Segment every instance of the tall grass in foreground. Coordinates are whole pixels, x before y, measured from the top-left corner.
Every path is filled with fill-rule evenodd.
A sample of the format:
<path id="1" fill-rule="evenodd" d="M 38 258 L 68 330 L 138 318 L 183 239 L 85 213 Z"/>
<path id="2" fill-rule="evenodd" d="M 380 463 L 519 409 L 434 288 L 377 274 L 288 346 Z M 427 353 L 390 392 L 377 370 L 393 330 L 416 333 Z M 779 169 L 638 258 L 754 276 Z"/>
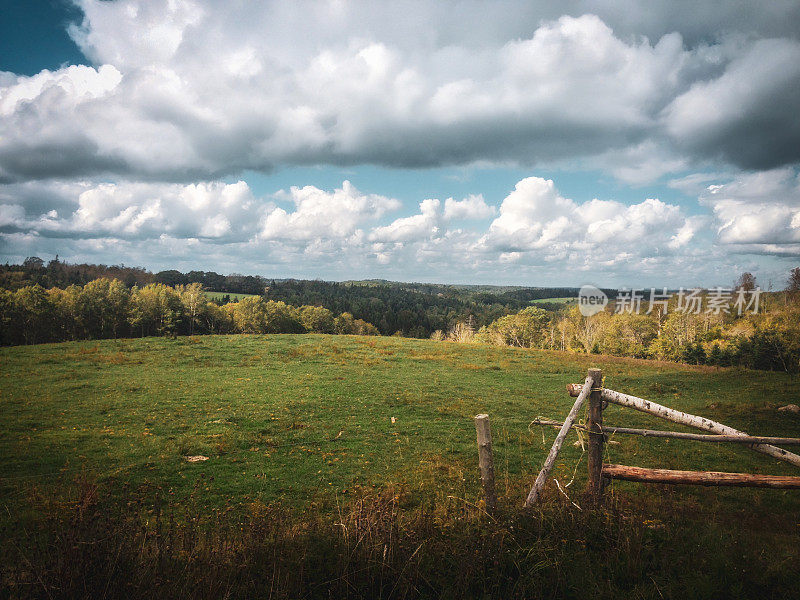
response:
<path id="1" fill-rule="evenodd" d="M 689 510 L 666 495 L 657 502 L 614 496 L 604 510 L 579 509 L 559 498 L 551 498 L 530 514 L 506 505 L 493 519 L 472 503 L 450 496 L 419 503 L 401 488 L 361 494 L 332 513 L 311 509 L 301 515 L 255 502 L 244 511 L 233 507 L 203 508 L 201 481 L 189 501 L 179 506 L 158 489 L 131 491 L 126 504 L 108 502 L 96 484 L 82 478 L 75 487 L 72 501 L 51 506 L 44 498 L 31 498 L 41 517 L 28 531 L 3 531 L 1 597 L 16 598 L 484 598 L 783 598 L 796 597 L 800 561 L 794 536 L 781 531 L 778 523 L 725 520 L 709 506 Z M 766 531 L 771 543 L 761 546 Z"/>

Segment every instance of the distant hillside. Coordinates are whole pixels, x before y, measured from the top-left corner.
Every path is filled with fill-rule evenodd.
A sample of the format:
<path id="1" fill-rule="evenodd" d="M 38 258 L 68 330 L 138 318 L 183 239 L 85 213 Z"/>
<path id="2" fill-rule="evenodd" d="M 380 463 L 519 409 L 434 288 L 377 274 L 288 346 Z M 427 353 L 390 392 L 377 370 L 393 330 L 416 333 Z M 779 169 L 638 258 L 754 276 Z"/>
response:
<path id="1" fill-rule="evenodd" d="M 486 325 L 505 315 L 521 310 L 533 301 L 577 296 L 578 288 L 505 286 L 398 282 L 377 279 L 336 281 L 269 278 L 262 276 L 235 274 L 222 275 L 213 271 L 192 271 L 185 273 L 173 269 L 154 273 L 139 267 L 64 263 L 57 258 L 46 263 L 41 258 L 29 257 L 22 265 L 0 265 L 0 288 L 15 290 L 36 284 L 46 288 L 65 288 L 71 285 L 81 286 L 101 277 L 120 280 L 128 287 L 160 283 L 174 287 L 198 282 L 218 300 L 233 300 L 244 295 L 262 295 L 269 300 L 282 301 L 293 306 L 321 306 L 337 314 L 350 313 L 355 318 L 374 324 L 382 334 L 426 338 L 438 330 L 446 331 L 459 322 L 471 323 L 476 328 Z M 548 310 L 559 310 L 563 306 L 558 302 L 540 304 Z M 615 291 L 608 290 L 609 297 L 615 295 Z"/>

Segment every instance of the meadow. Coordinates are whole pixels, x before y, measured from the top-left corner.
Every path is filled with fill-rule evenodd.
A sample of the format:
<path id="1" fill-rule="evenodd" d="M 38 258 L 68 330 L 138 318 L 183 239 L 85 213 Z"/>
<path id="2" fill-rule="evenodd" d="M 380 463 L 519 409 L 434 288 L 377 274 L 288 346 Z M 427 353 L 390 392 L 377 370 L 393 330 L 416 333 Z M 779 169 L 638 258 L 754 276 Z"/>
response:
<path id="1" fill-rule="evenodd" d="M 558 297 L 554 298 L 547 298 L 535 299 L 530 301 L 531 304 L 572 304 L 577 301 L 576 297 Z"/>
<path id="2" fill-rule="evenodd" d="M 550 485 L 539 512 L 522 516 L 520 506 L 555 437 L 555 430 L 529 426 L 536 416 L 562 420 L 572 404 L 564 384 L 582 381 L 589 365 L 604 369 L 606 386 L 717 420 L 755 435 L 800 436 L 800 417 L 776 409 L 796 400 L 796 379 L 787 374 L 400 338 L 312 335 L 232 335 L 73 342 L 1 349 L 0 493 L 3 534 L 14 543 L 6 546 L 4 588 L 10 597 L 34 597 L 54 588 L 75 597 L 104 583 L 109 598 L 116 593 L 102 577 L 121 576 L 106 555 L 128 557 L 128 596 L 157 577 L 166 594 L 214 597 L 222 580 L 234 596 L 273 586 L 276 596 L 325 596 L 333 587 L 354 597 L 447 596 L 447 592 L 515 596 L 579 596 L 586 592 L 585 568 L 593 559 L 602 566 L 604 580 L 587 584 L 599 596 L 658 597 L 664 591 L 696 597 L 747 595 L 757 588 L 768 597 L 791 597 L 793 575 L 800 567 L 800 495 L 797 491 L 651 486 L 614 482 L 607 507 L 593 510 L 583 500 L 586 458 L 580 447 L 567 443 L 554 472 L 570 499 Z M 607 462 L 643 466 L 796 475 L 796 469 L 740 446 L 621 436 L 606 446 Z M 492 519 L 482 511 L 473 415 L 490 414 L 500 501 L 500 513 Z M 192 538 L 196 554 L 175 547 L 165 567 L 161 515 L 169 513 L 173 533 L 204 530 L 207 537 Z M 646 415 L 611 405 L 604 415 L 607 424 L 658 429 L 673 428 Z M 81 554 L 68 565 L 54 566 L 44 549 L 63 544 Z M 301 556 L 305 571 L 279 561 L 274 549 L 279 542 Z M 101 580 L 88 584 L 73 572 L 85 560 L 92 561 Z M 698 551 L 713 554 L 686 580 L 678 576 Z M 368 526 L 370 545 L 353 533 L 366 522 Z M 97 538 L 99 523 L 121 535 Z M 264 576 L 265 562 L 286 581 Z M 459 552 L 458 545 L 475 545 L 475 554 Z M 455 547 L 459 561 L 441 562 Z M 463 577 L 461 588 L 453 584 L 452 569 Z M 262 532 L 256 539 L 242 537 L 245 530 Z M 113 549 L 94 555 L 114 539 Z M 201 573 L 217 573 L 213 583 Z M 342 551 L 353 559 L 342 564 Z"/>
<path id="3" fill-rule="evenodd" d="M 230 292 L 206 291 L 205 293 L 209 300 L 220 300 L 227 297 L 233 302 L 237 302 L 243 298 L 254 297 L 258 297 L 258 294 L 253 294 Z"/>

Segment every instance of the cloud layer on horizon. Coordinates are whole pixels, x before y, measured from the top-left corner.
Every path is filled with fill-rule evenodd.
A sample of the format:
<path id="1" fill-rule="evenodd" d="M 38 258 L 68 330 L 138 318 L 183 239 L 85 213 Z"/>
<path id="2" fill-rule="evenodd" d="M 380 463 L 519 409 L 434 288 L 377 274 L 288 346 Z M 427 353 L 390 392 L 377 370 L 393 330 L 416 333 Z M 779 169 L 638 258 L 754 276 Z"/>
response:
<path id="1" fill-rule="evenodd" d="M 635 279 L 677 281 L 689 275 L 698 279 L 716 277 L 722 263 L 740 269 L 740 254 L 800 256 L 800 181 L 790 168 L 737 177 L 724 184 L 706 186 L 702 200 L 712 214 L 690 215 L 683 207 L 651 198 L 629 205 L 611 200 L 595 199 L 581 203 L 562 196 L 553 181 L 537 177 L 524 178 L 495 208 L 479 196 L 422 200 L 415 215 L 397 216 L 402 204 L 393 198 L 362 192 L 346 180 L 338 189 L 327 191 L 312 186 L 294 187 L 263 198 L 255 197 L 246 182 L 191 184 L 122 182 L 101 184 L 56 182 L 15 184 L 12 193 L 0 196 L 0 237 L 19 248 L 52 248 L 56 252 L 103 257 L 116 253 L 169 266 L 173 262 L 200 265 L 208 254 L 221 264 L 237 265 L 231 270 L 270 271 L 303 276 L 322 268 L 333 277 L 345 278 L 352 272 L 401 275 L 408 272 L 427 279 L 479 277 L 497 279 L 503 269 L 523 279 L 534 273 L 555 278 L 568 265 L 572 273 L 604 272 L 619 282 Z M 60 208 L 32 215 L 12 199 L 23 194 L 32 202 L 39 197 L 61 197 Z"/>

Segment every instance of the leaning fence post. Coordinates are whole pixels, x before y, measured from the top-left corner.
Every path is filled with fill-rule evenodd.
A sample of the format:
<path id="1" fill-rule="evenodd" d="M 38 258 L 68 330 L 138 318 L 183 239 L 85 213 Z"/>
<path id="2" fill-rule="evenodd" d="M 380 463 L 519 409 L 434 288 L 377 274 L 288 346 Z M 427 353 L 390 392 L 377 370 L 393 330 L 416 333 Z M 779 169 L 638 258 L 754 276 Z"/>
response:
<path id="1" fill-rule="evenodd" d="M 588 378 L 592 380 L 592 391 L 589 397 L 587 427 L 588 433 L 588 479 L 587 494 L 594 503 L 601 503 L 603 491 L 602 471 L 604 440 L 602 429 L 602 411 L 603 411 L 601 394 L 602 386 L 602 370 L 593 368 L 588 370 Z"/>
<path id="2" fill-rule="evenodd" d="M 495 481 L 490 424 L 488 414 L 480 414 L 474 417 L 476 428 L 480 470 L 487 512 L 491 514 L 495 511 L 497 503 L 495 488 Z"/>
<path id="3" fill-rule="evenodd" d="M 554 464 L 565 439 L 586 399 L 590 395 L 592 386 L 592 381 L 587 377 L 582 389 L 559 431 L 544 464 L 535 481 L 529 493 L 525 502 L 525 507 L 530 508 L 535 504 L 544 487 L 547 478 Z"/>

